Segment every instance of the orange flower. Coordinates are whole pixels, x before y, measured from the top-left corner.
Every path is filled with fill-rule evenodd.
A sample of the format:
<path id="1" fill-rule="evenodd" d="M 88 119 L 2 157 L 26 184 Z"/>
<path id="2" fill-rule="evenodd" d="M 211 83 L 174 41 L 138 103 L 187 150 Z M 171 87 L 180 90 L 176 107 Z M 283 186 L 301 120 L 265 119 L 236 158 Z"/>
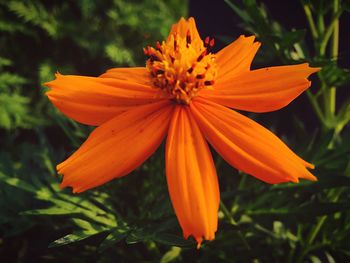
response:
<path id="1" fill-rule="evenodd" d="M 155 48 L 149 47 L 143 50 L 148 57 L 146 67 L 132 68 L 113 68 L 98 77 L 89 77 L 57 74 L 56 79 L 45 84 L 51 88 L 47 95 L 54 105 L 67 116 L 81 123 L 97 126 L 83 145 L 69 158 L 57 166 L 58 173 L 64 175 L 61 187 L 71 186 L 74 192 L 78 193 L 103 184 L 111 180 L 128 174 L 144 162 L 158 147 L 167 134 L 166 149 L 166 176 L 171 200 L 185 238 L 192 235 L 200 246 L 203 239 L 212 240 L 217 229 L 217 216 L 219 204 L 219 187 L 215 168 L 207 142 L 230 164 L 238 169 L 267 183 L 298 182 L 299 178 L 317 180 L 307 169 L 314 166 L 296 155 L 280 140 L 268 130 L 246 117 L 228 108 L 257 112 L 265 112 L 277 110 L 288 104 L 310 86 L 307 76 L 319 70 L 304 64 L 264 68 L 250 71 L 250 65 L 260 45 L 252 36 L 248 37 L 242 36 L 216 54 L 210 53 L 215 40 L 207 38 L 203 42 L 199 35 L 193 18 L 186 19 L 182 18 L 173 26 L 167 40 L 157 44 Z"/>

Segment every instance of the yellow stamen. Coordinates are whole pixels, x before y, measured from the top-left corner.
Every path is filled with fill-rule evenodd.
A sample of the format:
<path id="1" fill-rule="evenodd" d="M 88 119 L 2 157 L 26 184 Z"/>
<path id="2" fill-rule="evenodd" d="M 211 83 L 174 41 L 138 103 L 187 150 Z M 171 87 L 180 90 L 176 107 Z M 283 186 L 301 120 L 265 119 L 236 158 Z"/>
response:
<path id="1" fill-rule="evenodd" d="M 217 69 L 215 61 L 215 55 L 209 52 L 214 44 L 214 39 L 206 38 L 205 42 L 199 39 L 192 39 L 190 32 L 189 30 L 184 38 L 176 34 L 172 34 L 169 38 L 161 43 L 157 42 L 156 47 L 148 47 L 143 50 L 148 57 L 146 65 L 151 75 L 154 87 L 164 90 L 175 102 L 182 104 L 189 104 L 191 100 L 197 93 L 200 89 L 209 88 L 214 84 L 217 73 Z"/>

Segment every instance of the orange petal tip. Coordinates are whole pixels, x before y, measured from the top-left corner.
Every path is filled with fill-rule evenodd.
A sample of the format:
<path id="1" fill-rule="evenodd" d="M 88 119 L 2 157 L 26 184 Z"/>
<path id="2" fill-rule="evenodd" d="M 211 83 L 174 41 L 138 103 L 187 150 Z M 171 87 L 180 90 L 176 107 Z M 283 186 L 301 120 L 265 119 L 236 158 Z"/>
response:
<path id="1" fill-rule="evenodd" d="M 61 174 L 60 171 L 62 167 L 64 162 L 62 162 L 56 165 L 56 169 L 59 174 Z"/>
<path id="2" fill-rule="evenodd" d="M 306 179 L 314 182 L 318 181 L 317 177 L 313 176 L 315 175 L 310 174 L 307 178 L 304 179 Z"/>
<path id="3" fill-rule="evenodd" d="M 53 84 L 53 82 L 57 80 L 57 79 L 62 77 L 64 75 L 60 74 L 58 71 L 55 73 L 55 77 L 56 79 L 43 83 L 43 85 L 47 87 L 52 88 Z"/>
<path id="4" fill-rule="evenodd" d="M 310 67 L 310 69 L 311 73 L 315 73 L 321 70 L 323 68 L 319 67 Z"/>
<path id="5" fill-rule="evenodd" d="M 73 194 L 78 194 L 84 191 L 78 188 L 73 188 L 72 191 Z"/>
<path id="6" fill-rule="evenodd" d="M 54 80 L 51 81 L 43 83 L 44 86 L 51 88 L 52 87 L 52 83 Z"/>
<path id="7" fill-rule="evenodd" d="M 317 182 L 318 181 L 317 177 L 313 177 L 313 179 L 311 181 Z"/>
<path id="8" fill-rule="evenodd" d="M 240 35 L 239 38 L 247 39 L 252 40 L 254 41 L 256 37 L 255 35 L 246 36 L 244 35 Z"/>
<path id="9" fill-rule="evenodd" d="M 315 169 L 315 165 L 311 163 L 307 163 L 305 166 L 310 169 Z"/>
<path id="10" fill-rule="evenodd" d="M 200 237 L 196 237 L 198 238 L 195 238 L 197 242 L 197 244 L 196 248 L 199 250 L 201 248 L 202 240 L 204 240 Z"/>
<path id="11" fill-rule="evenodd" d="M 60 74 L 58 70 L 55 74 L 55 77 L 58 78 L 62 76 L 61 72 Z"/>
<path id="12" fill-rule="evenodd" d="M 297 183 L 299 183 L 299 178 L 295 177 L 291 177 L 290 180 L 290 182 Z"/>
<path id="13" fill-rule="evenodd" d="M 189 17 L 188 19 L 189 23 L 191 21 L 195 22 L 195 19 L 193 17 Z M 183 17 L 182 16 L 182 18 L 183 18 Z"/>

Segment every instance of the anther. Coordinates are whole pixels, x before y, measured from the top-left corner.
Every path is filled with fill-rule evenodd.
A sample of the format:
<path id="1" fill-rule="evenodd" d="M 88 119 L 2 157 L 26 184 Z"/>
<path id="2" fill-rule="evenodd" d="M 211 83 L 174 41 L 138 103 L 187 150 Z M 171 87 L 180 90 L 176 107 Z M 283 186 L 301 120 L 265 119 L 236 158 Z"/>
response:
<path id="1" fill-rule="evenodd" d="M 190 74 L 193 72 L 194 69 L 195 68 L 191 67 L 186 71 Z"/>
<path id="2" fill-rule="evenodd" d="M 208 35 L 205 39 L 204 43 L 205 45 L 205 47 L 207 47 L 210 41 L 210 39 Z"/>
<path id="3" fill-rule="evenodd" d="M 191 37 L 189 29 L 186 34 L 186 47 L 188 48 L 191 43 Z"/>
<path id="4" fill-rule="evenodd" d="M 156 44 L 156 48 L 162 55 L 161 45 L 159 41 L 157 41 Z"/>
<path id="5" fill-rule="evenodd" d="M 204 50 L 197 59 L 197 62 L 200 62 L 207 54 L 207 50 Z"/>
<path id="6" fill-rule="evenodd" d="M 214 46 L 215 42 L 214 38 L 212 38 L 209 43 L 209 46 L 212 48 Z"/>
<path id="7" fill-rule="evenodd" d="M 156 75 L 159 75 L 164 74 L 164 70 L 159 69 L 156 71 Z"/>
<path id="8" fill-rule="evenodd" d="M 151 54 L 149 57 L 150 61 L 152 62 L 156 61 L 160 61 L 160 59 L 158 58 L 159 57 L 154 54 Z"/>
<path id="9" fill-rule="evenodd" d="M 204 84 L 206 86 L 214 85 L 214 80 L 209 80 L 211 81 L 205 81 Z"/>
<path id="10" fill-rule="evenodd" d="M 152 68 L 152 70 L 153 75 L 155 75 L 155 76 L 160 74 L 164 74 L 164 70 L 160 69 L 156 67 Z"/>
<path id="11" fill-rule="evenodd" d="M 199 50 L 192 45 L 192 41 L 196 40 L 189 29 L 185 35 L 180 37 L 176 31 L 170 37 L 171 41 L 156 42 L 154 47 L 146 46 L 143 50 L 148 59 L 146 65 L 149 71 L 154 86 L 163 90 L 175 101 L 180 104 L 189 104 L 192 98 L 196 96 L 198 91 L 203 88 L 207 89 L 214 85 L 214 79 L 216 72 L 215 55 L 209 53 L 214 44 L 214 39 L 208 37 L 203 40 Z"/>
<path id="12" fill-rule="evenodd" d="M 177 49 L 177 40 L 176 39 L 177 35 L 175 32 L 174 37 L 174 51 L 178 50 Z"/>
<path id="13" fill-rule="evenodd" d="M 209 37 L 206 37 L 204 43 L 204 45 L 208 52 L 209 53 L 213 46 L 214 46 L 215 42 L 214 38 L 210 39 Z"/>

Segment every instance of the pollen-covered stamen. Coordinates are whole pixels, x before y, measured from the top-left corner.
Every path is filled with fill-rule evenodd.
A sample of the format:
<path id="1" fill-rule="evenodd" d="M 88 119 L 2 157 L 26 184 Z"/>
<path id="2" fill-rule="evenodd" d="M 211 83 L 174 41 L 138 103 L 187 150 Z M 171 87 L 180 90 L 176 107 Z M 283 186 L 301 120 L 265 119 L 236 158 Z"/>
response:
<path id="1" fill-rule="evenodd" d="M 207 54 L 207 50 L 204 50 L 197 59 L 197 62 L 200 62 Z"/>
<path id="2" fill-rule="evenodd" d="M 205 39 L 204 44 L 205 47 L 208 53 L 211 52 L 212 49 L 215 43 L 215 42 L 214 38 L 210 39 L 211 38 L 207 36 Z"/>
<path id="3" fill-rule="evenodd" d="M 150 72 L 154 86 L 161 89 L 171 98 L 175 101 L 182 104 L 189 104 L 192 98 L 196 95 L 199 90 L 204 88 L 208 89 L 213 85 L 217 73 L 215 59 L 215 55 L 209 52 L 214 44 L 214 39 L 207 38 L 204 42 L 199 38 L 194 38 L 189 29 L 184 36 L 176 32 L 169 36 L 166 42 L 156 43 L 156 48 L 148 47 L 143 50 L 148 59 L 146 65 Z"/>
<path id="4" fill-rule="evenodd" d="M 209 80 L 211 81 L 206 81 L 205 80 L 204 85 L 209 86 L 214 85 L 215 81 L 214 83 L 214 80 Z"/>
<path id="5" fill-rule="evenodd" d="M 177 50 L 177 34 L 174 34 L 174 42 L 173 46 L 175 53 Z"/>
<path id="6" fill-rule="evenodd" d="M 174 63 L 175 59 L 174 57 L 170 55 L 170 57 L 169 55 L 172 65 Z"/>
<path id="7" fill-rule="evenodd" d="M 204 41 L 204 46 L 207 47 L 208 46 L 210 41 L 210 37 L 208 36 L 207 36 Z"/>
<path id="8" fill-rule="evenodd" d="M 160 42 L 158 40 L 156 43 L 156 49 L 161 53 L 162 53 L 161 46 Z"/>
<path id="9" fill-rule="evenodd" d="M 186 34 L 186 47 L 188 48 L 191 43 L 191 37 L 189 29 Z"/>

